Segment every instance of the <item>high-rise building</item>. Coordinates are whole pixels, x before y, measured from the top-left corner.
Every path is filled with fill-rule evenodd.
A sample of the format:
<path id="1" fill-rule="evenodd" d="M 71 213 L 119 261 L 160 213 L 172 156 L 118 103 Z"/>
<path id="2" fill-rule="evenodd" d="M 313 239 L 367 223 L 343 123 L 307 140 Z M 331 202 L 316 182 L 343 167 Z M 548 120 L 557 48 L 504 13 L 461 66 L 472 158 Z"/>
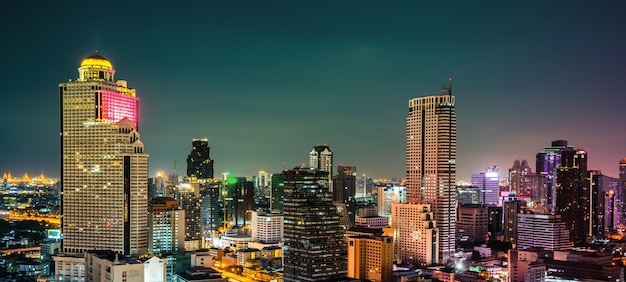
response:
<path id="1" fill-rule="evenodd" d="M 214 177 L 214 163 L 212 159 L 210 159 L 210 148 L 208 145 L 208 139 L 192 139 L 192 150 L 187 159 L 187 177 L 193 179 L 204 180 L 209 179 Z"/>
<path id="2" fill-rule="evenodd" d="M 396 234 L 395 238 L 396 246 L 396 261 L 400 263 L 407 264 L 429 265 L 437 263 L 439 259 L 438 236 L 442 236 L 438 232 L 436 223 L 430 204 L 400 204 L 392 203 L 392 222 L 391 226 L 395 229 Z M 453 234 L 453 240 L 455 239 Z"/>
<path id="3" fill-rule="evenodd" d="M 407 201 L 411 203 L 425 202 L 432 205 L 439 232 L 439 262 L 445 263 L 454 256 L 455 248 L 456 192 L 456 127 L 455 98 L 451 93 L 451 88 L 443 88 L 440 95 L 410 99 L 409 104 L 409 113 L 407 118 L 406 141 Z"/>
<path id="4" fill-rule="evenodd" d="M 350 166 L 339 165 L 337 168 L 337 174 L 334 181 L 333 200 L 341 203 L 345 204 L 348 215 L 350 219 L 351 224 L 354 224 L 356 213 L 356 203 L 355 199 L 356 185 L 356 167 Z"/>
<path id="5" fill-rule="evenodd" d="M 487 241 L 489 237 L 488 232 L 488 210 L 487 206 L 474 204 L 465 204 L 458 207 L 458 211 L 456 226 L 457 237 L 461 241 L 466 241 L 478 243 Z"/>
<path id="6" fill-rule="evenodd" d="M 545 206 L 552 212 L 554 212 L 554 208 L 556 204 L 556 181 L 557 171 L 561 163 L 561 151 L 564 149 L 573 149 L 573 147 L 568 146 L 568 142 L 565 140 L 557 140 L 551 142 L 551 146 L 545 148 L 544 151 L 540 152 L 536 155 L 536 173 L 538 176 L 538 198 L 533 200 L 540 206 Z"/>
<path id="7" fill-rule="evenodd" d="M 279 213 L 268 213 L 264 212 L 252 211 L 251 214 L 251 233 L 252 241 L 256 241 L 260 242 L 264 244 L 276 244 L 283 241 L 284 227 L 284 218 L 283 214 Z"/>
<path id="8" fill-rule="evenodd" d="M 523 249 L 535 247 L 540 247 L 546 250 L 565 250 L 570 249 L 573 247 L 568 230 L 560 215 L 548 214 L 547 210 L 543 213 L 538 213 L 536 210 L 535 213 L 518 213 L 517 240 L 517 249 Z"/>
<path id="9" fill-rule="evenodd" d="M 378 215 L 386 217 L 391 217 L 392 211 L 391 207 L 392 203 L 406 203 L 406 187 L 402 186 L 387 186 L 385 187 L 378 187 L 377 198 L 378 196 Z"/>
<path id="10" fill-rule="evenodd" d="M 314 146 L 311 152 L 310 151 L 309 167 L 317 169 L 317 170 L 327 172 L 328 175 L 329 191 L 333 193 L 333 185 L 332 181 L 333 177 L 333 154 L 329 147 L 326 144 L 322 145 L 318 145 Z"/>
<path id="11" fill-rule="evenodd" d="M 365 281 L 370 281 L 381 282 L 392 281 L 393 271 L 394 249 L 393 237 L 389 236 L 375 236 L 351 236 L 347 238 L 348 242 L 348 277 L 356 279 L 361 279 Z"/>
<path id="12" fill-rule="evenodd" d="M 337 209 L 332 201 L 332 195 L 328 189 L 328 173 L 314 169 L 304 168 L 283 171 L 284 179 L 284 272 L 284 281 L 321 281 L 345 278 L 347 271 L 347 255 L 346 242 L 344 237 L 345 231 L 341 226 L 340 219 Z"/>
<path id="13" fill-rule="evenodd" d="M 515 249 L 517 243 L 517 239 L 518 215 L 526 205 L 526 202 L 514 198 L 509 201 L 505 201 L 503 205 L 503 211 L 504 224 L 503 228 L 504 234 L 504 242 L 510 242 Z"/>
<path id="14" fill-rule="evenodd" d="M 185 219 L 185 250 L 192 251 L 202 248 L 203 242 L 202 243 L 203 236 L 202 227 L 202 210 L 200 198 L 200 188 L 198 183 L 179 183 L 174 191 L 174 197 L 178 202 L 180 206 L 184 211 Z"/>
<path id="15" fill-rule="evenodd" d="M 148 155 L 144 153 L 144 147 L 138 131 L 138 98 L 134 89 L 128 87 L 126 81 L 120 80 L 116 81 L 114 77 L 115 73 L 111 62 L 97 53 L 82 60 L 79 69 L 79 79 L 59 84 L 60 102 L 60 149 L 61 172 L 63 252 L 70 253 L 83 253 L 89 250 L 109 250 L 124 254 L 137 254 L 146 253 L 148 245 Z"/>
<path id="16" fill-rule="evenodd" d="M 222 210 L 220 206 L 220 191 L 222 191 L 223 186 L 223 182 L 215 179 L 206 181 L 200 191 L 202 212 L 202 221 L 205 231 L 212 232 L 217 231 L 221 223 L 223 214 Z"/>
<path id="17" fill-rule="evenodd" d="M 509 170 L 509 177 L 510 187 L 509 191 L 514 192 L 517 196 L 524 197 L 531 197 L 533 193 L 536 188 L 537 184 L 532 182 L 537 178 L 532 178 L 533 174 L 530 167 L 525 159 L 520 162 L 519 160 L 515 160 L 513 166 Z"/>
<path id="18" fill-rule="evenodd" d="M 270 206 L 270 210 L 274 210 L 281 211 L 283 210 L 284 188 L 284 178 L 282 172 L 280 173 L 275 173 L 271 175 L 271 185 Z"/>
<path id="19" fill-rule="evenodd" d="M 179 206 L 178 201 L 172 198 L 164 197 L 158 197 L 151 200 L 149 204 L 149 218 L 148 225 L 149 229 L 148 240 L 148 251 L 153 254 L 160 253 L 176 253 L 184 251 L 185 239 L 185 218 L 184 211 Z"/>
<path id="20" fill-rule="evenodd" d="M 570 238 L 574 245 L 578 246 L 585 243 L 587 238 L 598 235 L 597 232 L 599 226 L 597 213 L 598 197 L 597 191 L 593 191 L 590 183 L 590 172 L 587 171 L 587 152 L 581 149 L 577 150 L 570 148 L 565 148 L 560 151 L 561 157 L 560 159 L 561 163 L 557 170 L 557 183 L 555 191 L 556 197 L 555 214 L 561 215 L 562 219 L 565 223 L 570 233 Z"/>
<path id="21" fill-rule="evenodd" d="M 604 234 L 605 231 L 613 231 L 615 230 L 624 223 L 623 208 L 624 207 L 623 200 L 624 192 L 621 180 L 620 179 L 604 175 L 599 171 L 591 171 L 591 176 L 593 179 L 591 189 L 593 193 L 597 192 L 598 198 L 595 205 L 593 205 L 597 211 L 598 223 L 596 234 Z"/>
<path id="22" fill-rule="evenodd" d="M 499 188 L 499 181 L 498 168 L 495 166 L 488 166 L 485 172 L 478 173 L 476 174 L 472 174 L 471 179 L 472 185 L 475 185 L 480 190 L 479 197 L 479 203 L 483 205 L 498 205 L 500 193 Z"/>
<path id="23" fill-rule="evenodd" d="M 242 227 L 251 223 L 251 216 L 248 211 L 254 211 L 254 183 L 248 180 L 244 177 L 236 177 L 228 176 L 226 183 L 226 196 L 224 197 L 225 221 L 234 228 L 238 227 Z"/>

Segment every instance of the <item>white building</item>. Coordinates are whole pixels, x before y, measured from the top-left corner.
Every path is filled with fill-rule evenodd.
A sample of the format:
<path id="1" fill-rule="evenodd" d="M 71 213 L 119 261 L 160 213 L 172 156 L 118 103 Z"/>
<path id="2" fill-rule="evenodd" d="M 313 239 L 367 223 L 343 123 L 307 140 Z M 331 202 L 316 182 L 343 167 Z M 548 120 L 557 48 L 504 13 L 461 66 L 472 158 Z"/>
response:
<path id="1" fill-rule="evenodd" d="M 534 247 L 541 247 L 547 250 L 567 250 L 573 248 L 573 243 L 570 241 L 569 230 L 567 230 L 566 225 L 561 219 L 561 215 L 543 214 L 519 213 L 518 215 L 517 236 L 517 249 L 522 249 Z"/>
<path id="2" fill-rule="evenodd" d="M 438 238 L 439 234 L 436 223 L 430 204 L 394 204 L 392 206 L 392 226 L 395 230 L 396 254 L 396 261 L 407 264 L 408 263 L 415 264 L 430 265 L 438 262 Z"/>
<path id="3" fill-rule="evenodd" d="M 406 169 L 407 203 L 429 203 L 432 207 L 439 231 L 438 254 L 438 262 L 444 263 L 454 257 L 455 247 L 456 193 L 456 127 L 455 98 L 451 93 L 451 88 L 443 88 L 440 95 L 410 99 L 409 104 L 409 113 L 407 118 L 406 141 Z"/>
<path id="4" fill-rule="evenodd" d="M 251 229 L 251 233 L 252 241 L 258 241 L 263 243 L 270 244 L 278 243 L 283 241 L 284 227 L 284 216 L 279 213 L 269 213 L 253 211 L 251 213 L 252 218 Z"/>
<path id="5" fill-rule="evenodd" d="M 310 159 L 309 168 L 314 168 L 320 171 L 328 172 L 329 193 L 333 191 L 333 186 L 332 188 L 333 183 L 332 178 L 333 180 L 333 154 L 330 149 L 326 144 L 322 145 L 317 144 L 310 153 Z"/>
<path id="6" fill-rule="evenodd" d="M 79 76 L 78 80 L 59 84 L 61 104 L 61 127 L 60 137 L 61 149 L 62 211 L 63 253 L 83 253 L 89 250 L 110 250 L 125 254 L 141 254 L 147 252 L 148 210 L 147 188 L 148 184 L 148 155 L 144 153 L 144 146 L 137 131 L 138 121 L 138 100 L 135 90 L 127 87 L 126 81 L 114 81 L 115 71 L 109 61 L 97 53 L 84 59 L 78 69 Z"/>
<path id="7" fill-rule="evenodd" d="M 479 203 L 485 205 L 496 205 L 501 206 L 500 197 L 498 168 L 495 166 L 487 167 L 486 171 L 480 173 L 472 174 L 471 179 L 471 183 L 477 187 L 479 192 Z"/>
<path id="8" fill-rule="evenodd" d="M 406 187 L 402 186 L 388 186 L 386 187 L 378 187 L 378 215 L 386 217 L 391 217 L 391 203 L 406 203 Z"/>

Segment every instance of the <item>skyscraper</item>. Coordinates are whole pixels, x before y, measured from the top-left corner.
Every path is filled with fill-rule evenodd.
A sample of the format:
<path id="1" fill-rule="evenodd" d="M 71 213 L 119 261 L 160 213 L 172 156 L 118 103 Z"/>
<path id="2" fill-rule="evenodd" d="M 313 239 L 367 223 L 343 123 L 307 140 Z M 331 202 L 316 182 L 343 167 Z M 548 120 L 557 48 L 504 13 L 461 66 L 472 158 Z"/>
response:
<path id="1" fill-rule="evenodd" d="M 568 142 L 565 140 L 556 140 L 551 142 L 551 146 L 547 147 L 536 155 L 536 172 L 538 176 L 538 191 L 539 189 L 538 198 L 534 201 L 546 207 L 553 213 L 556 199 L 556 175 L 558 167 L 561 165 L 561 151 L 568 148 L 573 150 L 573 147 L 568 146 Z"/>
<path id="2" fill-rule="evenodd" d="M 439 262 L 445 262 L 454 256 L 455 248 L 456 194 L 456 127 L 455 98 L 451 93 L 451 88 L 443 88 L 440 95 L 417 98 L 409 100 L 409 113 L 407 118 L 406 143 L 407 201 L 411 203 L 425 202 L 432 206 L 439 231 Z"/>
<path id="3" fill-rule="evenodd" d="M 333 177 L 333 154 L 330 149 L 326 144 L 322 145 L 317 144 L 310 153 L 310 163 L 309 167 L 317 169 L 317 170 L 326 172 L 328 175 L 328 179 L 329 191 L 333 193 L 333 185 L 332 181 Z"/>
<path id="4" fill-rule="evenodd" d="M 294 168 L 296 169 L 283 171 L 284 179 L 284 244 L 285 248 L 284 255 L 284 281 L 320 281 L 344 278 L 347 272 L 347 255 L 346 242 L 344 237 L 345 231 L 341 228 L 340 219 L 337 209 L 333 204 L 331 195 L 328 189 L 328 178 L 326 172 L 308 168 Z"/>
<path id="5" fill-rule="evenodd" d="M 210 157 L 210 148 L 208 145 L 208 139 L 192 139 L 192 150 L 187 159 L 187 176 L 193 179 L 205 180 L 208 179 L 213 178 L 214 174 L 213 160 Z"/>
<path id="6" fill-rule="evenodd" d="M 471 179 L 472 185 L 477 186 L 480 192 L 479 195 L 479 203 L 483 205 L 498 205 L 500 193 L 499 188 L 499 183 L 498 168 L 495 166 L 488 166 L 485 172 L 478 173 L 476 174 L 472 174 Z"/>
<path id="7" fill-rule="evenodd" d="M 135 90 L 127 87 L 127 81 L 114 79 L 115 71 L 111 63 L 97 53 L 84 59 L 78 69 L 79 76 L 77 80 L 59 84 L 60 102 L 60 122 L 62 210 L 63 253 L 83 253 L 88 250 L 109 250 L 125 254 L 143 253 L 147 251 L 148 211 L 148 155 L 144 153 L 144 147 L 138 131 L 138 100 Z"/>
<path id="8" fill-rule="evenodd" d="M 592 191 L 589 178 L 590 174 L 587 170 L 587 152 L 584 150 L 575 150 L 571 148 L 565 148 L 560 151 L 560 165 L 557 171 L 557 183 L 555 191 L 556 199 L 555 214 L 561 215 L 562 219 L 565 223 L 570 233 L 570 238 L 574 245 L 578 246 L 585 243 L 587 237 L 597 235 L 598 221 L 597 211 L 598 195 L 597 191 Z"/>
<path id="9" fill-rule="evenodd" d="M 345 204 L 348 215 L 350 219 L 350 223 L 353 224 L 356 216 L 356 205 L 355 196 L 357 183 L 356 182 L 356 167 L 350 166 L 339 165 L 337 169 L 337 174 L 334 183 L 333 197 L 333 201 L 336 201 Z"/>

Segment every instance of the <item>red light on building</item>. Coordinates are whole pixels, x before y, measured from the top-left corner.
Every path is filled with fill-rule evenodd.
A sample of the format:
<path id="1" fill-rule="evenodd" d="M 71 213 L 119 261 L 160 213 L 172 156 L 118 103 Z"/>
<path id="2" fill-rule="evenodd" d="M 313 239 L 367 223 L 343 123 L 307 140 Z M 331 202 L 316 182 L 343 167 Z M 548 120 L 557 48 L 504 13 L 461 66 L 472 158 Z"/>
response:
<path id="1" fill-rule="evenodd" d="M 102 91 L 101 96 L 101 111 L 100 115 L 102 119 L 118 122 L 124 118 L 128 118 L 133 123 L 136 129 L 138 122 L 138 98 L 130 96 L 127 96 L 121 93 L 110 91 Z"/>

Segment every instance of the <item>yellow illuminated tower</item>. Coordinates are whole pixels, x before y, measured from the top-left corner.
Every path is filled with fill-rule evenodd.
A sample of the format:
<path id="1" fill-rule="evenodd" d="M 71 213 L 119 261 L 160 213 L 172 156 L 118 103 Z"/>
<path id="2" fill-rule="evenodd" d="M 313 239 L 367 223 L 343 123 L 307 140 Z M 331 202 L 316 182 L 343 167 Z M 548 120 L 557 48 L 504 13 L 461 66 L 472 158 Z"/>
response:
<path id="1" fill-rule="evenodd" d="M 115 71 L 111 63 L 97 53 L 85 58 L 78 69 L 79 75 L 77 80 L 59 84 L 60 100 L 60 124 L 62 203 L 62 228 L 63 238 L 62 253 L 83 253 L 89 250 L 110 250 L 124 254 L 139 254 L 147 252 L 148 212 L 147 186 L 148 172 L 148 155 L 144 153 L 144 147 L 138 132 L 138 101 L 135 90 L 127 87 L 127 82 L 114 79 Z"/>
<path id="2" fill-rule="evenodd" d="M 438 230 L 439 262 L 444 263 L 453 257 L 455 248 L 456 194 L 456 127 L 455 98 L 451 93 L 451 87 L 443 88 L 440 95 L 416 98 L 409 100 L 409 113 L 407 119 L 406 139 L 407 203 L 426 203 L 432 206 Z"/>

